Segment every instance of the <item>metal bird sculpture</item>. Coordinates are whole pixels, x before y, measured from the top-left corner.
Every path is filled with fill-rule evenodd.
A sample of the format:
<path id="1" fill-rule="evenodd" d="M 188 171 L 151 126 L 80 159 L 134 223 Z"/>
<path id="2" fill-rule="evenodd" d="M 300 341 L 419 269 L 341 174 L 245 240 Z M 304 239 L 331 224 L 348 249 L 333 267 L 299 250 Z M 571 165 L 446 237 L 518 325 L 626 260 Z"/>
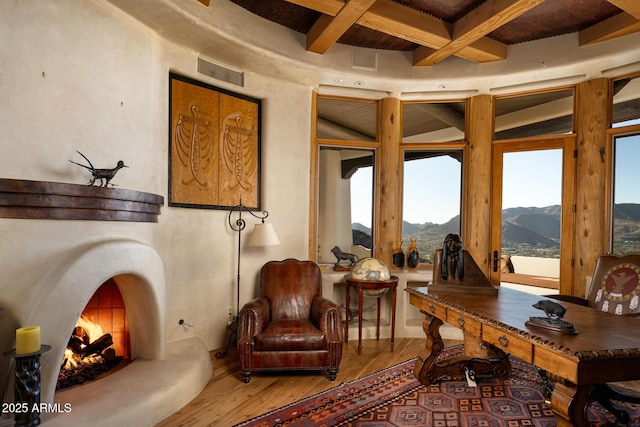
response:
<path id="1" fill-rule="evenodd" d="M 96 169 L 91 162 L 85 155 L 78 151 L 77 152 L 88 162 L 89 166 L 81 164 L 71 160 L 69 160 L 70 162 L 85 168 L 89 170 L 92 174 L 92 178 L 88 184 L 88 185 L 92 186 L 95 182 L 99 180 L 102 187 L 107 187 L 120 169 L 124 167 L 127 167 L 122 160 L 118 161 L 116 167 L 109 169 Z"/>

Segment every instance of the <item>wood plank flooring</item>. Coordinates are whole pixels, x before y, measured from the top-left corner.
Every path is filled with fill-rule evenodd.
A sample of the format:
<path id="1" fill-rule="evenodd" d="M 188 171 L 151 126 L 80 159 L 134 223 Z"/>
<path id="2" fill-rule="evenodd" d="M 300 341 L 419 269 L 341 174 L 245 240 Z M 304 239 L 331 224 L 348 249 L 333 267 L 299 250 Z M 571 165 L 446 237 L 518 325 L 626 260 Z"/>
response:
<path id="1" fill-rule="evenodd" d="M 211 352 L 213 374 L 205 389 L 193 400 L 178 412 L 159 423 L 156 427 L 192 427 L 217 426 L 228 427 L 299 400 L 383 369 L 416 357 L 418 353 L 425 345 L 425 339 L 415 338 L 395 339 L 394 353 L 390 351 L 389 339 L 373 340 L 363 340 L 362 354 L 357 355 L 357 339 L 345 344 L 339 373 L 335 381 L 331 382 L 327 377 L 319 373 L 268 374 L 264 373 L 256 374 L 248 385 L 243 383 L 236 360 L 236 351 L 231 351 L 222 359 L 215 358 L 215 351 Z M 446 346 L 457 344 L 457 341 L 445 341 Z"/>

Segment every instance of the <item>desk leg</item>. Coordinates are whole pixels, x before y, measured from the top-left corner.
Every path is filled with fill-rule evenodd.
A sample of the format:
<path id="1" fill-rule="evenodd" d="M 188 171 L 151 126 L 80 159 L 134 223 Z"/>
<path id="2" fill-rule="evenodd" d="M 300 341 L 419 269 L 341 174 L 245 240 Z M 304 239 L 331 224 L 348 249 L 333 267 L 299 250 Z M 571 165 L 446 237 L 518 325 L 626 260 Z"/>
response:
<path id="1" fill-rule="evenodd" d="M 362 316 L 363 310 L 363 288 L 358 287 L 358 291 L 359 295 L 358 302 L 358 344 L 357 353 L 361 355 L 362 343 L 362 320 L 363 314 Z"/>
<path id="2" fill-rule="evenodd" d="M 349 326 L 350 318 L 350 287 L 347 280 L 345 285 L 346 291 L 346 299 L 345 304 L 346 308 L 345 315 L 345 323 L 344 338 L 346 344 L 348 341 Z"/>
<path id="3" fill-rule="evenodd" d="M 391 340 L 390 344 L 391 352 L 395 351 L 394 350 L 395 325 L 396 311 L 396 296 L 397 296 L 396 292 L 396 288 L 395 286 L 392 290 L 392 310 L 391 331 Z"/>
<path id="4" fill-rule="evenodd" d="M 377 314 L 376 333 L 376 340 L 379 341 L 380 333 L 380 316 L 381 302 L 382 296 L 379 296 L 375 299 L 377 299 Z"/>
<path id="5" fill-rule="evenodd" d="M 556 416 L 557 427 L 569 427 L 573 426 L 580 427 L 589 427 L 587 416 L 587 408 L 590 402 L 593 401 L 592 394 L 594 387 L 590 385 L 579 386 L 567 385 L 557 382 L 551 397 L 551 407 Z"/>
<path id="6" fill-rule="evenodd" d="M 425 347 L 418 356 L 414 369 L 414 375 L 422 384 L 431 384 L 437 381 L 431 369 L 437 357 L 444 348 L 444 344 L 438 329 L 443 323 L 443 321 L 423 311 L 420 311 L 426 316 L 422 326 L 426 336 L 426 343 Z"/>
<path id="7" fill-rule="evenodd" d="M 439 328 L 443 323 L 443 321 L 425 312 L 421 312 L 426 316 L 422 326 L 427 338 L 424 352 L 419 355 L 414 368 L 414 374 L 419 381 L 424 384 L 431 384 L 437 382 L 440 378 L 464 377 L 466 368 L 478 374 L 483 375 L 489 374 L 497 378 L 508 378 L 511 372 L 511 364 L 507 354 L 503 351 L 491 345 L 486 345 L 481 357 L 465 355 L 455 356 L 436 362 L 438 356 L 445 347 L 439 333 Z M 465 334 L 465 346 L 470 343 L 477 343 L 481 341 Z M 471 352 L 477 352 L 473 348 Z"/>

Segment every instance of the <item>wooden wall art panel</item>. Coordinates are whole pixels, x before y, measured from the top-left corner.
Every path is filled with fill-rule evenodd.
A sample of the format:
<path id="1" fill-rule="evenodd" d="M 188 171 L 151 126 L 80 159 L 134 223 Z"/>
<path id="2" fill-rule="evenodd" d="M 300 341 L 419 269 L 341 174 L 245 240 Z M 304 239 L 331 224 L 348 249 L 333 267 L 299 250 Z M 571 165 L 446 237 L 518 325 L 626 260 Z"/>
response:
<path id="1" fill-rule="evenodd" d="M 174 73 L 170 73 L 169 85 L 169 206 L 216 209 L 228 209 L 241 203 L 249 209 L 260 209 L 261 100 L 224 90 Z"/>

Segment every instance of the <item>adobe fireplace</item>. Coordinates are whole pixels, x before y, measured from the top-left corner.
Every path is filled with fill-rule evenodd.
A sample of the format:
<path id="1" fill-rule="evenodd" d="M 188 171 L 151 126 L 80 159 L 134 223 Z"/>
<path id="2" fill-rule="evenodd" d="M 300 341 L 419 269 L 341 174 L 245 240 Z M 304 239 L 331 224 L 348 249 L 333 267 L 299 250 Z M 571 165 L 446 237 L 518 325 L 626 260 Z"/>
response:
<path id="1" fill-rule="evenodd" d="M 199 393 L 211 376 L 210 355 L 201 339 L 194 337 L 167 343 L 165 336 L 167 320 L 164 269 L 160 256 L 153 248 L 143 243 L 126 239 L 115 239 L 97 242 L 77 248 L 60 261 L 58 266 L 44 276 L 41 283 L 35 285 L 24 305 L 28 311 L 23 318 L 26 324 L 41 326 L 43 344 L 51 345 L 51 350 L 41 356 L 41 402 L 48 404 L 60 403 L 59 407 L 71 409 L 67 411 L 40 414 L 47 427 L 80 425 L 107 426 L 120 424 L 132 426 L 153 424 L 176 411 Z M 77 387 L 56 390 L 57 381 L 65 350 L 82 312 L 102 293 L 98 290 L 106 282 L 119 291 L 126 313 L 128 341 L 130 364 L 96 381 L 92 381 Z M 0 427 L 11 421 L 2 417 Z M 114 343 L 120 331 L 114 331 Z"/>

